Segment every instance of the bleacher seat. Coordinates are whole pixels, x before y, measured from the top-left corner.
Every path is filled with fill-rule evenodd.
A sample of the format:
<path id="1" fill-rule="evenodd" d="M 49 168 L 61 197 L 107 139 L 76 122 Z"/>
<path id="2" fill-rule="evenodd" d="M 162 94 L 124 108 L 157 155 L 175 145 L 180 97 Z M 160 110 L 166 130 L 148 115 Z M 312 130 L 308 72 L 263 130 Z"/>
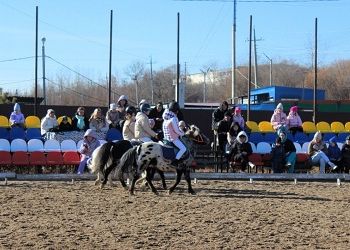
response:
<path id="1" fill-rule="evenodd" d="M 7 117 L 2 115 L 0 115 L 0 127 L 7 128 L 9 128 L 9 121 Z"/>
<path id="2" fill-rule="evenodd" d="M 82 143 L 83 145 L 83 139 L 82 139 L 78 141 L 77 144 L 77 150 L 79 153 Z"/>
<path id="3" fill-rule="evenodd" d="M 9 140 L 10 138 L 9 130 L 7 128 L 1 127 L 0 128 L 0 139 L 5 139 Z"/>
<path id="4" fill-rule="evenodd" d="M 47 159 L 46 157 L 47 163 L 47 165 L 64 165 L 63 156 L 61 153 L 62 152 L 55 151 L 51 151 L 47 153 Z"/>
<path id="5" fill-rule="evenodd" d="M 70 151 L 68 151 L 63 153 L 63 160 L 65 165 L 79 165 L 80 161 L 80 155 L 76 152 Z"/>
<path id="6" fill-rule="evenodd" d="M 294 142 L 298 142 L 301 145 L 305 142 L 309 141 L 309 137 L 304 133 L 300 132 L 296 132 L 298 133 L 295 133 L 294 138 Z"/>
<path id="7" fill-rule="evenodd" d="M 24 128 L 18 127 L 14 127 L 10 129 L 10 140 L 18 139 L 22 139 L 24 140 L 26 139 L 25 132 Z"/>
<path id="8" fill-rule="evenodd" d="M 249 142 L 251 146 L 253 153 L 256 153 L 256 146 L 253 142 Z"/>
<path id="9" fill-rule="evenodd" d="M 273 132 L 269 132 L 271 133 L 265 133 L 264 138 L 263 142 L 264 141 L 268 143 L 271 144 L 275 143 L 277 137 L 277 133 Z"/>
<path id="10" fill-rule="evenodd" d="M 25 118 L 25 122 L 26 128 L 41 128 L 41 122 L 39 117 L 35 116 L 28 116 Z"/>
<path id="11" fill-rule="evenodd" d="M 302 153 L 307 153 L 308 151 L 308 147 L 310 142 L 305 142 L 304 144 L 303 142 L 302 149 Z"/>
<path id="12" fill-rule="evenodd" d="M 60 152 L 61 150 L 59 141 L 58 141 L 54 139 L 50 139 L 50 140 L 45 141 L 44 146 L 44 151 L 47 152 L 57 151 Z"/>
<path id="13" fill-rule="evenodd" d="M 316 125 L 317 130 L 321 132 L 322 133 L 330 133 L 331 131 L 331 127 L 329 123 L 324 121 L 320 121 L 322 122 L 318 122 Z"/>
<path id="14" fill-rule="evenodd" d="M 297 142 L 294 142 L 294 145 L 296 149 L 296 153 L 302 153 L 302 151 L 301 144 Z"/>
<path id="15" fill-rule="evenodd" d="M 11 151 L 11 147 L 10 142 L 6 139 L 0 139 L 0 151 L 6 151 L 10 152 Z"/>
<path id="16" fill-rule="evenodd" d="M 252 153 L 252 154 L 248 156 L 248 160 L 253 163 L 256 167 L 255 171 L 257 172 L 257 171 L 260 166 L 263 170 L 264 164 L 264 163 L 262 159 L 262 155 L 259 153 Z M 251 170 L 248 164 L 249 170 L 250 173 L 252 169 Z"/>
<path id="17" fill-rule="evenodd" d="M 106 137 L 106 141 L 122 140 L 123 138 L 122 134 L 121 133 L 118 129 L 114 128 L 110 128 L 107 132 Z"/>
<path id="18" fill-rule="evenodd" d="M 12 165 L 17 166 L 28 166 L 29 164 L 29 154 L 28 156 L 27 152 L 19 151 L 12 153 Z"/>
<path id="19" fill-rule="evenodd" d="M 260 132 L 265 133 L 271 132 L 275 132 L 275 131 L 272 126 L 271 122 L 267 121 L 260 121 L 258 125 Z"/>
<path id="20" fill-rule="evenodd" d="M 346 122 L 344 126 L 346 132 L 350 132 L 350 122 Z"/>
<path id="21" fill-rule="evenodd" d="M 246 125 L 251 131 L 252 132 L 260 132 L 258 125 L 255 121 L 246 121 Z"/>
<path id="22" fill-rule="evenodd" d="M 61 147 L 61 151 L 64 152 L 72 151 L 76 152 L 77 150 L 77 146 L 74 140 L 70 139 L 67 139 L 62 141 L 60 147 Z"/>
<path id="23" fill-rule="evenodd" d="M 27 142 L 28 152 L 40 151 L 43 152 L 44 150 L 44 146 L 42 141 L 38 139 L 31 139 Z"/>
<path id="24" fill-rule="evenodd" d="M 260 154 L 264 154 L 272 152 L 271 151 L 271 145 L 269 143 L 265 142 L 259 142 L 257 145 L 257 150 L 256 152 Z"/>
<path id="25" fill-rule="evenodd" d="M 249 141 L 252 142 L 256 144 L 260 142 L 264 141 L 264 137 L 263 137 L 262 133 L 258 132 L 254 132 L 250 133 L 249 137 Z"/>
<path id="26" fill-rule="evenodd" d="M 335 121 L 330 124 L 331 128 L 331 131 L 334 133 L 341 133 L 345 132 L 345 129 L 344 124 L 338 121 Z"/>
<path id="27" fill-rule="evenodd" d="M 30 152 L 29 159 L 29 164 L 32 166 L 45 166 L 47 163 L 46 157 L 44 153 L 45 152 L 36 151 L 31 153 Z"/>
<path id="28" fill-rule="evenodd" d="M 26 140 L 29 141 L 31 139 L 40 139 L 40 140 L 42 139 L 41 132 L 39 128 L 28 128 L 26 131 Z"/>
<path id="29" fill-rule="evenodd" d="M 0 165 L 3 166 L 10 166 L 12 164 L 11 153 L 8 151 L 2 151 L 0 148 Z"/>
<path id="30" fill-rule="evenodd" d="M 325 142 L 329 142 L 329 141 L 332 137 L 336 137 L 337 138 L 336 134 L 332 133 L 326 133 L 324 134 L 323 135 L 323 141 Z"/>
<path id="31" fill-rule="evenodd" d="M 20 151 L 27 152 L 27 144 L 25 140 L 23 139 L 15 139 L 11 141 L 11 152 L 16 152 Z"/>
<path id="32" fill-rule="evenodd" d="M 338 142 L 340 142 L 344 143 L 346 139 L 346 137 L 350 135 L 349 133 L 339 133 L 337 139 Z"/>
<path id="33" fill-rule="evenodd" d="M 302 123 L 302 125 L 304 133 L 315 133 L 317 130 L 316 126 L 313 122 L 307 121 L 306 121 Z"/>
<path id="34" fill-rule="evenodd" d="M 342 149 L 344 143 L 340 142 L 337 142 L 337 147 L 338 145 L 339 149 Z"/>

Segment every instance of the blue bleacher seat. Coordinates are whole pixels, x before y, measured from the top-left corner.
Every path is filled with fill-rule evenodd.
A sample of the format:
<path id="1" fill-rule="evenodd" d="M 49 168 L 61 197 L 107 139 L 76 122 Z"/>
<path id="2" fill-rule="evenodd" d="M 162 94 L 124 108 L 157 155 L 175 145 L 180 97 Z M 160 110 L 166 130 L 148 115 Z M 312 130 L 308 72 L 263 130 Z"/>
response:
<path id="1" fill-rule="evenodd" d="M 298 133 L 295 133 L 294 138 L 294 142 L 298 142 L 301 145 L 306 142 L 310 141 L 308 136 L 304 133 L 300 132 L 296 132 Z"/>
<path id="2" fill-rule="evenodd" d="M 10 136 L 9 131 L 7 128 L 0 127 L 0 139 L 4 139 L 9 140 Z"/>
<path id="3" fill-rule="evenodd" d="M 347 136 L 350 135 L 349 133 L 339 133 L 337 138 L 337 142 L 341 142 L 344 143 L 345 141 Z"/>
<path id="4" fill-rule="evenodd" d="M 10 129 L 10 140 L 19 139 L 23 139 L 24 141 L 26 137 L 25 136 L 25 130 L 22 128 L 18 127 L 14 127 Z"/>
<path id="5" fill-rule="evenodd" d="M 39 128 L 28 128 L 26 131 L 26 140 L 28 141 L 32 139 L 37 139 L 42 140 L 41 132 Z"/>
<path id="6" fill-rule="evenodd" d="M 110 129 L 109 129 L 106 135 L 106 139 L 107 141 L 122 140 L 123 138 L 121 133 L 118 129 L 112 128 Z"/>
<path id="7" fill-rule="evenodd" d="M 329 141 L 332 137 L 336 137 L 337 136 L 333 133 L 324 133 L 323 136 L 323 141 L 325 142 L 329 142 Z"/>
<path id="8" fill-rule="evenodd" d="M 263 137 L 262 133 L 258 132 L 252 132 L 251 134 L 250 132 L 249 141 L 252 142 L 256 144 L 260 142 L 264 141 L 264 135 Z"/>
<path id="9" fill-rule="evenodd" d="M 276 143 L 275 142 L 275 141 L 277 137 L 277 133 L 265 133 L 264 137 L 264 141 L 270 144 Z"/>
<path id="10" fill-rule="evenodd" d="M 308 136 L 308 141 L 314 140 L 313 139 L 313 138 L 315 134 L 316 133 L 309 133 Z"/>

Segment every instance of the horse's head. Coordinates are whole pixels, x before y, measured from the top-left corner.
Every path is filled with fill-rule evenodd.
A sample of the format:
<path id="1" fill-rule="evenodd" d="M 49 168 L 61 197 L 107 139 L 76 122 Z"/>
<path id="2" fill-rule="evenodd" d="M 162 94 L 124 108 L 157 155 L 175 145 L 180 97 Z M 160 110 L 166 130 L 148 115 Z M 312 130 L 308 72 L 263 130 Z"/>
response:
<path id="1" fill-rule="evenodd" d="M 192 124 L 186 132 L 186 136 L 194 143 L 200 145 L 208 145 L 210 142 L 209 138 L 204 135 L 197 126 Z"/>

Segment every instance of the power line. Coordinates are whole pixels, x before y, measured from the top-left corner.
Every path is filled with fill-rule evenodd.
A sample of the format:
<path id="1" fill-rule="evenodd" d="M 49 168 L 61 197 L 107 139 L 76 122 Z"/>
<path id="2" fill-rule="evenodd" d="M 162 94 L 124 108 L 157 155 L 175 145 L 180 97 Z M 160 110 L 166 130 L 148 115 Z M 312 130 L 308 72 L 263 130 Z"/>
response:
<path id="1" fill-rule="evenodd" d="M 29 56 L 31 57 L 27 57 L 17 58 L 11 59 L 1 60 L 0 63 L 7 62 L 15 61 L 19 60 L 23 60 L 30 59 L 34 58 L 34 56 Z"/>
<path id="2" fill-rule="evenodd" d="M 299 3 L 316 2 L 337 2 L 341 0 L 237 0 L 237 2 L 248 3 Z M 235 0 L 172 0 L 175 1 L 186 1 L 191 2 L 195 1 L 200 2 L 232 2 Z"/>
<path id="3" fill-rule="evenodd" d="M 26 82 L 30 82 L 36 80 L 34 79 L 27 79 L 29 80 L 24 80 L 9 82 L 1 83 L 0 85 L 14 84 Z"/>

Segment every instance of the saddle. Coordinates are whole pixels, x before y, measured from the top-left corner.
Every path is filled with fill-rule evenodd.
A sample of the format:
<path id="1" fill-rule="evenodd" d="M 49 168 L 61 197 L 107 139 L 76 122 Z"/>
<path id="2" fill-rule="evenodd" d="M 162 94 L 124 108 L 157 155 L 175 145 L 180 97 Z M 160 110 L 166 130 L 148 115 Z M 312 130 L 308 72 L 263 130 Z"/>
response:
<path id="1" fill-rule="evenodd" d="M 168 160 L 172 160 L 171 161 L 175 159 L 176 155 L 179 150 L 172 142 L 165 140 L 163 140 L 160 144 L 162 149 L 163 157 Z M 190 154 L 188 149 L 186 147 L 186 151 L 183 155 L 180 160 L 183 161 L 189 158 Z"/>

